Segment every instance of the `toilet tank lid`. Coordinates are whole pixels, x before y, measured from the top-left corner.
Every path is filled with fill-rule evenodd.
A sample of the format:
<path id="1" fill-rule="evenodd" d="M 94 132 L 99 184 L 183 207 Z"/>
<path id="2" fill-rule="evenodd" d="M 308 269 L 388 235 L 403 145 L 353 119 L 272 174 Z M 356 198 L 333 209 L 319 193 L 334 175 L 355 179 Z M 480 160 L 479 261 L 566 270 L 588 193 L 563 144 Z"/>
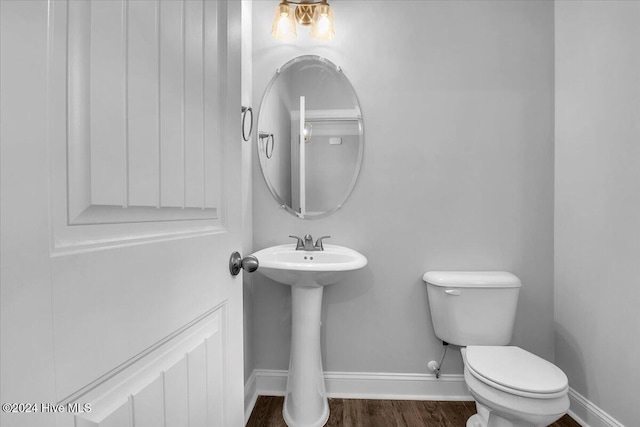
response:
<path id="1" fill-rule="evenodd" d="M 423 276 L 423 280 L 427 283 L 437 286 L 448 287 L 477 288 L 517 288 L 521 287 L 521 282 L 519 278 L 511 273 L 503 271 L 428 271 Z"/>

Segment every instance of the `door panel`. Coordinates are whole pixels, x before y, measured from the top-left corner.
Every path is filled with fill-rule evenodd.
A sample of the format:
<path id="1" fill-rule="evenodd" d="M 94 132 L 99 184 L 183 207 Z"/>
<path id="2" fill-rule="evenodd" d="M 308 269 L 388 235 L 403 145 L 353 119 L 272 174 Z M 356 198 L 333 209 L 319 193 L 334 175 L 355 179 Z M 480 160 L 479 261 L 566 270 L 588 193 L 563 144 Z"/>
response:
<path id="1" fill-rule="evenodd" d="M 3 72 L 19 80 L 11 84 L 46 86 L 46 92 L 5 91 L 8 83 L 3 77 L 3 104 L 21 102 L 47 106 L 46 137 L 29 141 L 32 155 L 25 149 L 20 127 L 30 127 L 31 117 L 7 115 L 3 107 L 2 119 L 12 118 L 9 128 L 3 125 L 3 206 L 2 243 L 3 253 L 48 254 L 38 259 L 35 291 L 51 297 L 38 300 L 47 316 L 39 316 L 39 340 L 35 348 L 46 349 L 39 378 L 54 378 L 55 392 L 47 391 L 46 401 L 74 409 L 90 403 L 92 412 L 38 414 L 46 425 L 70 426 L 151 425 L 182 425 L 186 418 L 195 426 L 241 426 L 243 419 L 242 330 L 242 282 L 228 274 L 228 254 L 241 248 L 241 198 L 233 185 L 241 180 L 240 127 L 235 112 L 240 111 L 240 6 L 238 2 L 171 0 L 110 1 L 90 0 L 38 2 L 3 2 Z M 24 273 L 2 262 L 3 317 L 2 344 L 3 400 L 38 396 L 36 380 L 23 383 L 7 373 L 34 359 L 4 325 L 21 328 L 20 310 L 32 312 L 31 302 L 15 292 Z M 23 73 L 30 81 L 21 81 L 19 63 L 5 64 L 5 53 L 14 50 L 46 64 L 46 73 Z M 34 40 L 39 49 L 15 36 L 21 31 L 4 23 L 21 18 L 47 37 Z M 21 234 L 4 232 L 18 226 L 27 231 L 37 223 L 40 234 L 49 230 L 49 239 L 22 240 Z M 3 413 L 2 421 L 14 426 L 33 425 L 35 418 Z M 27 168 L 30 158 L 47 152 L 48 167 Z M 37 203 L 50 206 L 20 219 L 20 210 Z M 25 172 L 15 167 L 10 185 L 4 179 L 5 165 L 21 163 Z M 17 187 L 35 186 L 49 191 L 19 194 Z M 5 194 L 23 201 L 5 206 Z"/>
<path id="2" fill-rule="evenodd" d="M 126 247 L 117 250 L 97 251 L 69 256 L 56 257 L 52 260 L 53 318 L 58 399 L 64 399 L 82 387 L 161 340 L 209 309 L 214 301 L 221 301 L 225 296 L 223 290 L 218 290 L 213 282 L 215 265 L 212 260 L 211 239 L 198 237 L 167 242 Z M 217 277 L 224 282 L 226 277 Z"/>
<path id="3" fill-rule="evenodd" d="M 221 204 L 223 127 L 219 118 L 224 115 L 227 43 L 226 7 L 215 1 L 105 0 L 52 2 L 51 101 L 55 109 L 64 106 L 70 112 L 65 118 L 65 109 L 57 113 L 56 120 L 69 125 L 56 131 L 62 135 L 54 142 L 59 150 L 66 150 L 67 156 L 54 158 L 53 165 L 58 177 L 68 176 L 59 186 L 60 200 L 67 199 L 67 213 L 59 208 L 60 216 L 67 215 L 67 225 L 172 221 L 175 229 L 182 229 L 186 220 L 198 220 L 211 228 L 218 226 Z"/>
<path id="4" fill-rule="evenodd" d="M 181 360 L 164 372 L 163 375 L 165 385 L 164 402 L 165 406 L 171 408 L 171 411 L 165 411 L 166 415 L 165 422 L 166 427 L 174 427 L 187 426 L 189 417 L 188 410 L 188 392 L 187 359 L 185 355 Z"/>
<path id="5" fill-rule="evenodd" d="M 121 371 L 111 375 L 93 389 L 82 393 L 76 398 L 63 401 L 67 408 L 77 406 L 78 410 L 60 417 L 59 425 L 95 426 L 116 425 L 121 427 L 160 426 L 226 426 L 229 418 L 225 416 L 224 398 L 225 378 L 223 373 L 225 353 L 224 343 L 226 310 L 224 306 L 214 310 L 160 345 L 146 353 Z M 84 405 L 90 405 L 91 411 L 83 411 Z"/>

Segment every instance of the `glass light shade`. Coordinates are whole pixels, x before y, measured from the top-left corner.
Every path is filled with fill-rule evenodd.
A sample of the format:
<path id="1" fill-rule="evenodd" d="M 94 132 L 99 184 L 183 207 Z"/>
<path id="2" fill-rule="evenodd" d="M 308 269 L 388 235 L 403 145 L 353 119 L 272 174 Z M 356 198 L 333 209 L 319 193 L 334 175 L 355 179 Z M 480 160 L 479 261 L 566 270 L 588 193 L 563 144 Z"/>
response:
<path id="1" fill-rule="evenodd" d="M 324 1 L 316 5 L 313 17 L 313 22 L 311 30 L 311 36 L 316 39 L 329 40 L 333 39 L 335 36 L 335 32 L 333 11 L 329 4 Z"/>
<path id="2" fill-rule="evenodd" d="M 285 0 L 276 7 L 273 21 L 271 34 L 273 38 L 280 40 L 290 40 L 297 37 L 297 33 L 293 10 Z"/>

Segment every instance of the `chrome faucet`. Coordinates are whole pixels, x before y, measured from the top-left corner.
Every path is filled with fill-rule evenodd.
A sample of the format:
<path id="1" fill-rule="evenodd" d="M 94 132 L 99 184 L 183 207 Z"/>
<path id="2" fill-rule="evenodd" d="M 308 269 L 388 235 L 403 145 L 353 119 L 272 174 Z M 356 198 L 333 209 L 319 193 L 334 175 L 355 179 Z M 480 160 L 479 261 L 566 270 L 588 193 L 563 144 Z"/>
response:
<path id="1" fill-rule="evenodd" d="M 323 239 L 330 238 L 330 236 L 323 236 L 317 239 L 317 240 L 314 246 L 313 241 L 312 235 L 308 234 L 304 236 L 304 240 L 298 236 L 290 235 L 289 237 L 297 239 L 296 250 L 313 251 L 324 251 L 323 243 Z"/>

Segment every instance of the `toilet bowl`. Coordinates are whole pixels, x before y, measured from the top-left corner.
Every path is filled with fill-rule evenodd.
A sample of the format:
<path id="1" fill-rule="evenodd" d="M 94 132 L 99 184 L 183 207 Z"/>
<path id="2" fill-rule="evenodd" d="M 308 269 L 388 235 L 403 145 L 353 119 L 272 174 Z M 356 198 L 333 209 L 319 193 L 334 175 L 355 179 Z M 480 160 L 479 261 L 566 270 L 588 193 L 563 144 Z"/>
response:
<path id="1" fill-rule="evenodd" d="M 470 392 L 476 401 L 478 413 L 467 420 L 467 427 L 546 427 L 564 415 L 569 408 L 568 381 L 564 372 L 551 363 L 519 347 L 509 345 L 514 325 L 518 297 L 521 281 L 512 273 L 497 271 L 431 271 L 422 276 L 427 286 L 430 310 L 436 336 L 445 342 L 460 346 L 464 362 L 464 378 Z"/>
<path id="2" fill-rule="evenodd" d="M 468 388 L 478 405 L 478 413 L 467 420 L 467 427 L 545 427 L 562 417 L 569 408 L 567 376 L 553 364 L 518 347 L 512 346 L 471 346 L 461 349 L 464 362 L 464 377 Z"/>

